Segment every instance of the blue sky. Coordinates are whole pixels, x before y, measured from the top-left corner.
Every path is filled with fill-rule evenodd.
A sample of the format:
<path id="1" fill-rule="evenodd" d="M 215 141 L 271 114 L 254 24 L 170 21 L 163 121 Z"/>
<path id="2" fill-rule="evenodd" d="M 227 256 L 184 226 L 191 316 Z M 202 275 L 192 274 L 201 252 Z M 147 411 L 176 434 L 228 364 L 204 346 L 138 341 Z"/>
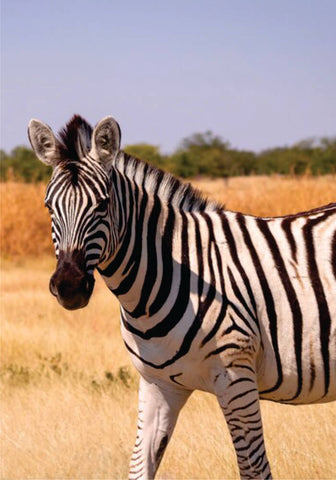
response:
<path id="1" fill-rule="evenodd" d="M 195 132 L 210 130 L 228 140 L 233 147 L 258 151 L 273 146 L 291 144 L 309 137 L 332 136 L 336 134 L 336 2 L 332 0 L 230 0 L 137 0 L 1 0 L 1 127 L 0 146 L 7 151 L 20 144 L 28 144 L 26 133 L 28 121 L 33 117 L 45 121 L 57 132 L 77 112 L 94 124 L 109 113 L 116 118 L 122 129 L 123 145 L 141 142 L 159 145 L 164 153 L 172 152 L 183 138 Z"/>

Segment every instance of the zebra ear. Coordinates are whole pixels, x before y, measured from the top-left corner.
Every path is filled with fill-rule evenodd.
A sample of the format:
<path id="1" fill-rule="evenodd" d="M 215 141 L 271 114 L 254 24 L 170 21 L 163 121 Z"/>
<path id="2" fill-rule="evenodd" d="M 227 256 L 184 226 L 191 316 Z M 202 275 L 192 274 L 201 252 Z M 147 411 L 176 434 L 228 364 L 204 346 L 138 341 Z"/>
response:
<path id="1" fill-rule="evenodd" d="M 96 126 L 93 132 L 92 139 L 92 148 L 90 153 L 94 158 L 107 166 L 114 160 L 120 149 L 121 133 L 118 123 L 110 116 L 109 116 L 102 119 Z"/>
<path id="2" fill-rule="evenodd" d="M 57 162 L 57 151 L 58 151 L 56 139 L 50 127 L 43 123 L 38 120 L 33 119 L 29 121 L 28 130 L 28 136 L 33 149 L 35 153 L 40 160 L 47 165 L 55 165 Z"/>

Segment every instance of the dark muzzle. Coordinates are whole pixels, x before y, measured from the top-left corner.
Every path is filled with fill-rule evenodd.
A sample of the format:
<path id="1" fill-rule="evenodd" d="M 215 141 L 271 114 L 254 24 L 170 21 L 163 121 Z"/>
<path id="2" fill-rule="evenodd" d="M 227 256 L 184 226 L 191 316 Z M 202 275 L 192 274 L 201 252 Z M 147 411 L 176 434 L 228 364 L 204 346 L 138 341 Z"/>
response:
<path id="1" fill-rule="evenodd" d="M 51 293 L 56 296 L 59 303 L 66 309 L 72 310 L 85 307 L 88 303 L 92 293 L 94 285 L 94 277 L 86 272 L 84 255 L 78 251 L 68 253 L 60 252 L 56 270 L 50 279 L 49 288 Z"/>

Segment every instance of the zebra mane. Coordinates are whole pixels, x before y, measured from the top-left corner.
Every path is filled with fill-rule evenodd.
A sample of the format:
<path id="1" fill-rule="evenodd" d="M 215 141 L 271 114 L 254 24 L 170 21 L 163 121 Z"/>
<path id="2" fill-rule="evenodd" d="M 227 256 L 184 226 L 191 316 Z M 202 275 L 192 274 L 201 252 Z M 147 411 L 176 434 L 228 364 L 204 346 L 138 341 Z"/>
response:
<path id="1" fill-rule="evenodd" d="M 157 195 L 163 203 L 169 204 L 186 211 L 215 211 L 224 209 L 224 206 L 218 202 L 212 201 L 208 199 L 196 188 L 189 183 L 185 183 L 173 175 L 158 168 L 150 164 L 145 161 L 132 156 L 125 152 L 121 151 L 115 162 L 115 168 L 120 171 L 128 178 L 133 181 L 142 189 L 146 190 L 147 193 L 151 193 Z"/>
<path id="2" fill-rule="evenodd" d="M 58 142 L 60 161 L 64 162 L 73 161 L 80 161 L 90 151 L 91 145 L 92 127 L 88 122 L 76 113 L 66 125 L 66 126 L 59 131 L 58 137 Z"/>
<path id="3" fill-rule="evenodd" d="M 214 211 L 225 208 L 220 203 L 208 200 L 199 190 L 195 188 L 189 183 L 184 183 L 173 175 L 158 168 L 150 164 L 145 161 L 134 157 L 121 150 L 118 156 L 114 163 L 114 167 L 125 174 L 125 176 L 133 180 L 140 188 L 144 188 L 147 192 L 157 195 L 163 203 L 168 203 L 181 209 L 187 211 Z M 58 140 L 59 158 L 62 168 L 71 172 L 71 179 L 72 183 L 76 184 L 78 180 L 78 167 L 84 157 L 87 155 L 91 148 L 92 127 L 88 122 L 76 113 L 67 124 L 58 132 Z"/>

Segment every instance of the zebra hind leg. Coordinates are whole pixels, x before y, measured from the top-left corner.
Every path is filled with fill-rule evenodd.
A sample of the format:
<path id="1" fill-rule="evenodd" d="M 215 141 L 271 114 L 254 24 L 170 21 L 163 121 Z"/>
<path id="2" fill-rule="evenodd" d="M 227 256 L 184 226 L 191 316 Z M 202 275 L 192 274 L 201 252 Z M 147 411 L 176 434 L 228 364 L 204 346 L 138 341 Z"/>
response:
<path id="1" fill-rule="evenodd" d="M 189 396 L 191 392 L 180 389 L 175 387 L 167 386 L 163 388 L 154 383 L 150 383 L 141 377 L 139 391 L 138 423 L 136 439 L 130 463 L 129 480 L 136 480 L 153 479 L 162 459 L 165 450 L 173 432 L 179 412 Z"/>
<path id="2" fill-rule="evenodd" d="M 262 423 L 257 385 L 255 375 L 250 368 L 245 368 L 241 367 L 229 367 L 225 373 L 219 374 L 216 378 L 215 392 L 229 428 L 236 453 L 241 479 L 271 479 L 272 477 L 266 453 L 264 442 Z"/>

